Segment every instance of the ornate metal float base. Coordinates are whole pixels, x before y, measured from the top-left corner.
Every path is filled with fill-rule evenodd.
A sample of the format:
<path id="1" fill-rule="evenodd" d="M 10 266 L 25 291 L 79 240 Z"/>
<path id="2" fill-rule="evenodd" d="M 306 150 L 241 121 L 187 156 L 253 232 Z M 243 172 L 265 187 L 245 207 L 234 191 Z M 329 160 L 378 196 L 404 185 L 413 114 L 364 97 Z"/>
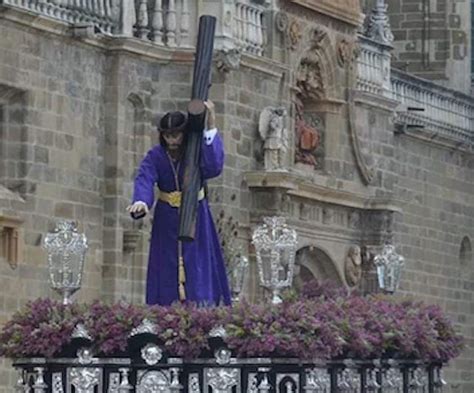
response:
<path id="1" fill-rule="evenodd" d="M 442 366 L 438 364 L 424 364 L 417 362 L 402 362 L 393 360 L 372 362 L 348 360 L 339 362 L 307 362 L 297 359 L 282 359 L 254 358 L 244 359 L 228 358 L 224 365 L 221 359 L 199 359 L 188 361 L 178 358 L 169 358 L 152 364 L 142 355 L 142 359 L 116 358 L 101 359 L 97 358 L 55 359 L 24 359 L 16 361 L 15 366 L 19 373 L 18 380 L 15 387 L 17 392 L 54 393 L 123 393 L 127 392 L 146 393 L 152 392 L 227 393 L 362 393 L 370 392 L 385 393 L 440 393 L 445 383 L 442 376 Z"/>

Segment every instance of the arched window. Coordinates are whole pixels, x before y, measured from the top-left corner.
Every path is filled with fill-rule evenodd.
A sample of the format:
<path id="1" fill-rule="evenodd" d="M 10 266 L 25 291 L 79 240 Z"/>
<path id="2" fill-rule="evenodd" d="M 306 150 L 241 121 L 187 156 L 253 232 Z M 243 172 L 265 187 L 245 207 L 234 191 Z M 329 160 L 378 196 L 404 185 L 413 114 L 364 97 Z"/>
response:
<path id="1" fill-rule="evenodd" d="M 334 262 L 328 254 L 323 250 L 315 246 L 309 246 L 299 249 L 296 254 L 295 267 L 295 275 L 293 285 L 296 290 L 300 291 L 305 283 L 315 279 L 321 282 L 322 281 L 330 280 L 337 284 L 344 285 L 341 277 L 336 267 Z"/>
<path id="2" fill-rule="evenodd" d="M 461 264 L 465 265 L 466 264 L 470 263 L 472 260 L 472 249 L 471 242 L 469 238 L 470 237 L 465 236 L 462 240 L 461 244 L 459 257 Z"/>

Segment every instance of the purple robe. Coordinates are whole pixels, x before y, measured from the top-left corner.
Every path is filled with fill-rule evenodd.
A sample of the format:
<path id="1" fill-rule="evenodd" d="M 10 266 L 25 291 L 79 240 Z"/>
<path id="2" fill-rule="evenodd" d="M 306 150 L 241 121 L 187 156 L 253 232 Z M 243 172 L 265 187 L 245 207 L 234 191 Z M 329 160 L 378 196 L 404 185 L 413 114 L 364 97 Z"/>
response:
<path id="1" fill-rule="evenodd" d="M 186 278 L 185 287 L 187 301 L 192 301 L 205 305 L 230 304 L 230 293 L 221 248 L 207 200 L 203 199 L 198 204 L 195 240 L 191 242 L 182 242 Z M 146 304 L 168 305 L 179 299 L 178 290 L 178 238 L 179 216 L 178 209 L 165 202 L 158 200 L 155 207 L 149 256 L 147 279 Z M 181 191 L 184 166 L 177 163 L 172 164 L 163 146 L 157 144 L 147 153 L 140 166 L 135 182 L 133 202 L 144 201 L 151 210 L 154 200 L 154 186 L 165 192 L 176 191 L 174 175 L 171 165 L 175 165 L 179 175 L 179 182 Z M 210 145 L 202 143 L 200 167 L 203 180 L 218 176 L 222 171 L 224 160 L 223 142 L 217 133 Z"/>

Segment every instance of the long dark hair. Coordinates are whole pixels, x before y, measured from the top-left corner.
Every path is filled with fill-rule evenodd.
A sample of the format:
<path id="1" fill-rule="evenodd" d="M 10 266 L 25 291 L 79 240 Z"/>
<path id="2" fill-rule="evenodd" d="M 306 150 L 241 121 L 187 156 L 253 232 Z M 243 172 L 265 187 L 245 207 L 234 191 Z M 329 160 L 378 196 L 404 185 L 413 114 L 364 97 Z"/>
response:
<path id="1" fill-rule="evenodd" d="M 171 130 L 181 130 L 184 132 L 183 147 L 185 144 L 186 136 L 187 116 L 184 112 L 178 111 L 173 111 L 171 112 L 167 112 L 160 121 L 158 126 L 158 130 L 160 133 L 160 144 L 166 148 L 166 142 L 163 137 L 163 132 Z"/>

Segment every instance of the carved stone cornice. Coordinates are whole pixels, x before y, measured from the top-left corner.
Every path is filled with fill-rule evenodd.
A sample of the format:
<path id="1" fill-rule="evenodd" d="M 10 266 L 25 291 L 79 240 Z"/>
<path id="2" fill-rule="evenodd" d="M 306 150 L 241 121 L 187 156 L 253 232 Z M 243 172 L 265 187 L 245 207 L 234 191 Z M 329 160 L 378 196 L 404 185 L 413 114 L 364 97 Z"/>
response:
<path id="1" fill-rule="evenodd" d="M 363 14 L 362 14 L 359 0 L 289 0 L 291 2 L 315 11 L 329 16 L 335 19 L 340 20 L 355 27 L 360 26 L 363 20 Z"/>
<path id="2" fill-rule="evenodd" d="M 305 103 L 305 111 L 310 112 L 327 113 L 340 114 L 346 104 L 346 101 L 336 98 L 326 97 L 316 102 Z"/>
<path id="3" fill-rule="evenodd" d="M 393 112 L 400 104 L 399 102 L 395 100 L 381 95 L 363 91 L 357 90 L 352 91 L 353 102 L 356 104 L 361 104 L 365 105 L 389 112 Z"/>
<path id="4" fill-rule="evenodd" d="M 366 210 L 386 210 L 396 212 L 402 212 L 402 202 L 393 198 L 384 198 L 367 195 L 351 191 L 336 189 L 326 186 L 315 184 L 313 180 L 294 172 L 284 171 L 253 171 L 244 173 L 244 178 L 250 189 L 281 189 L 288 195 L 330 204 Z"/>
<path id="5" fill-rule="evenodd" d="M 244 53 L 241 59 L 241 67 L 247 67 L 274 77 L 280 79 L 286 74 L 290 72 L 290 69 L 282 64 L 271 59 L 258 56 L 249 55 Z"/>

